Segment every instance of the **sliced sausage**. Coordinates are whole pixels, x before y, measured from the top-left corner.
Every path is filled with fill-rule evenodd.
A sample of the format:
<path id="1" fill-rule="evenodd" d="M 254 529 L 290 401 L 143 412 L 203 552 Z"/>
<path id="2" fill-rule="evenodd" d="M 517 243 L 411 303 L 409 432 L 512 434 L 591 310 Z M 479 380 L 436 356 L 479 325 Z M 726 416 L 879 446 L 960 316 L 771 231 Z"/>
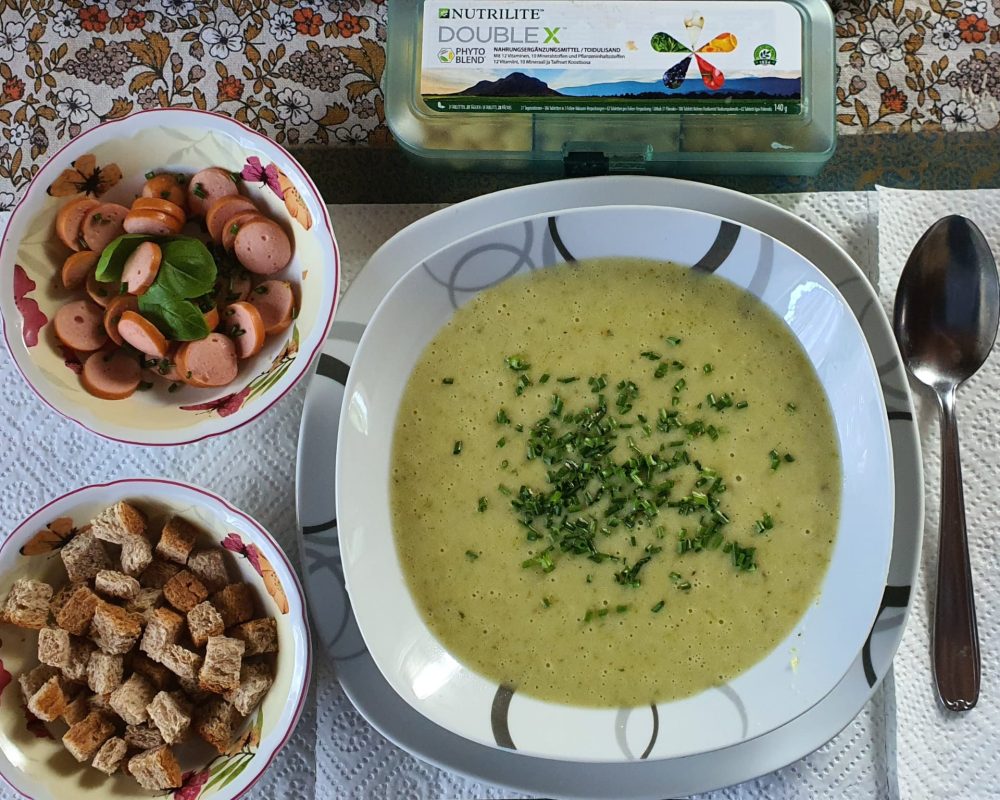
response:
<path id="1" fill-rule="evenodd" d="M 220 313 L 218 307 L 213 305 L 210 309 L 202 312 L 209 331 L 213 331 L 218 327 L 220 320 Z"/>
<path id="2" fill-rule="evenodd" d="M 238 233 L 244 224 L 257 219 L 265 220 L 266 218 L 258 211 L 249 211 L 239 212 L 229 219 L 222 231 L 221 241 L 225 250 L 232 251 L 235 244 L 235 240 Z"/>
<path id="3" fill-rule="evenodd" d="M 265 334 L 270 335 L 283 331 L 291 324 L 295 301 L 294 295 L 291 284 L 287 281 L 269 280 L 263 282 L 254 288 L 248 299 L 251 304 L 256 307 L 263 321 Z"/>
<path id="4" fill-rule="evenodd" d="M 96 272 L 91 271 L 87 277 L 86 290 L 91 299 L 101 307 L 106 307 L 111 300 L 120 294 L 120 284 L 114 283 L 107 283 L 96 280 Z"/>
<path id="5" fill-rule="evenodd" d="M 249 271 L 257 274 L 270 275 L 277 273 L 286 267 L 291 259 L 292 251 L 290 239 L 284 229 L 275 221 L 263 218 L 259 220 L 252 220 L 242 225 L 236 235 L 234 245 L 234 254 L 241 264 Z"/>
<path id="6" fill-rule="evenodd" d="M 153 283 L 158 273 L 162 257 L 161 248 L 156 243 L 147 241 L 139 244 L 126 260 L 123 266 L 122 277 L 122 282 L 127 284 L 127 291 L 136 296 L 144 294 Z"/>
<path id="7" fill-rule="evenodd" d="M 238 358 L 242 359 L 249 358 L 257 354 L 263 347 L 266 335 L 262 318 L 256 307 L 245 300 L 228 305 L 222 315 L 221 326 L 221 331 L 234 340 Z"/>
<path id="8" fill-rule="evenodd" d="M 135 200 L 132 204 L 132 210 L 152 210 L 165 214 L 174 218 L 183 225 L 186 221 L 186 213 L 183 208 L 168 200 L 154 197 L 151 198 L 141 197 Z"/>
<path id="9" fill-rule="evenodd" d="M 251 278 L 245 270 L 239 269 L 221 278 L 217 287 L 218 305 L 223 308 L 230 303 L 248 299 L 253 286 Z"/>
<path id="10" fill-rule="evenodd" d="M 91 394 L 102 399 L 113 400 L 125 399 L 133 394 L 138 387 L 141 379 L 141 371 L 138 358 L 120 349 L 118 350 L 96 352 L 89 356 L 84 363 L 81 378 L 82 386 Z"/>
<path id="11" fill-rule="evenodd" d="M 75 351 L 86 352 L 96 351 L 107 342 L 108 337 L 103 324 L 103 309 L 88 300 L 83 299 L 69 302 L 60 307 L 54 317 L 53 324 L 55 334 L 61 343 Z"/>
<path id="12" fill-rule="evenodd" d="M 186 191 L 177 175 L 164 173 L 150 177 L 143 186 L 142 197 L 147 198 L 156 198 L 168 201 L 183 209 L 186 202 Z"/>
<path id="13" fill-rule="evenodd" d="M 95 269 L 101 254 L 91 250 L 83 250 L 72 254 L 65 261 L 61 270 L 61 278 L 64 288 L 73 289 L 81 288 L 85 283 L 90 272 Z"/>
<path id="14" fill-rule="evenodd" d="M 205 219 L 207 229 L 213 241 L 221 243 L 223 231 L 227 222 L 238 213 L 248 211 L 257 211 L 257 206 L 248 198 L 238 194 L 218 198 L 208 208 Z"/>
<path id="15" fill-rule="evenodd" d="M 56 216 L 55 227 L 57 236 L 64 245 L 75 252 L 83 249 L 81 243 L 82 226 L 85 218 L 90 211 L 100 205 L 97 201 L 87 196 L 70 201 L 61 207 Z"/>
<path id="16" fill-rule="evenodd" d="M 176 364 L 176 357 L 177 345 L 171 344 L 166 355 L 162 357 L 148 354 L 144 355 L 143 360 L 144 374 L 148 376 L 171 382 L 181 382 L 182 380 Z"/>
<path id="17" fill-rule="evenodd" d="M 231 338 L 217 332 L 209 334 L 205 339 L 183 343 L 178 349 L 176 357 L 177 368 L 182 380 L 193 386 L 201 388 L 208 388 L 224 386 L 234 380 L 238 371 L 236 348 Z"/>
<path id="18" fill-rule="evenodd" d="M 162 358 L 167 354 L 169 345 L 165 337 L 154 324 L 135 311 L 124 310 L 118 323 L 118 334 L 127 343 L 142 353 Z"/>
<path id="19" fill-rule="evenodd" d="M 188 206 L 193 216 L 204 216 L 211 204 L 220 198 L 238 194 L 238 187 L 231 173 L 219 167 L 210 167 L 198 172 L 189 180 L 187 188 L 187 198 Z"/>
<path id="20" fill-rule="evenodd" d="M 182 230 L 184 223 L 175 217 L 152 209 L 138 209 L 130 211 L 124 219 L 123 227 L 126 232 L 134 234 L 141 234 L 157 236 L 165 236 L 178 234 Z"/>
<path id="21" fill-rule="evenodd" d="M 89 249 L 99 253 L 116 238 L 125 232 L 123 224 L 129 210 L 121 205 L 113 203 L 101 203 L 92 209 L 85 215 L 82 226 L 82 236 Z"/>
<path id="22" fill-rule="evenodd" d="M 130 311 L 136 312 L 138 308 L 138 302 L 135 296 L 129 295 L 119 295 L 112 299 L 105 308 L 103 322 L 105 330 L 109 338 L 117 345 L 122 345 L 123 340 L 118 331 L 118 325 L 124 311 Z"/>

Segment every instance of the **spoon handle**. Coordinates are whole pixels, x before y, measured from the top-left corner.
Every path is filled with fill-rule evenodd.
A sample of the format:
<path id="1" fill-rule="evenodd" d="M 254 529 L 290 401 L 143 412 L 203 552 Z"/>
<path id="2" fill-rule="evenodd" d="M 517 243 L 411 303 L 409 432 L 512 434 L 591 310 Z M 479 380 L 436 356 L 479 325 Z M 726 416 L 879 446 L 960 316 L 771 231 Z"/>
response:
<path id="1" fill-rule="evenodd" d="M 933 637 L 934 665 L 938 692 L 945 707 L 953 711 L 965 711 L 974 707 L 978 700 L 980 688 L 980 656 L 971 571 L 968 548 L 957 422 L 955 411 L 956 386 L 940 392 L 942 448 L 942 496 L 936 602 Z"/>

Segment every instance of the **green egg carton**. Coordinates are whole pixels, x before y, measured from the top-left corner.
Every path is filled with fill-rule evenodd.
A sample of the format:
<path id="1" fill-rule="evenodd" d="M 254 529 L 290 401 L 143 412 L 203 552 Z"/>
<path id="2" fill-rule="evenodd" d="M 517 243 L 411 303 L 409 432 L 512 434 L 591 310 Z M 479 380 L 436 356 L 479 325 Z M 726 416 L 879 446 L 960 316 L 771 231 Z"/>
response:
<path id="1" fill-rule="evenodd" d="M 466 0 L 419 0 L 391 6 L 386 79 L 386 120 L 401 146 L 424 163 L 455 169 L 525 171 L 571 174 L 816 174 L 835 151 L 835 106 L 834 19 L 825 0 L 621 0 L 615 4 L 593 0 Z"/>

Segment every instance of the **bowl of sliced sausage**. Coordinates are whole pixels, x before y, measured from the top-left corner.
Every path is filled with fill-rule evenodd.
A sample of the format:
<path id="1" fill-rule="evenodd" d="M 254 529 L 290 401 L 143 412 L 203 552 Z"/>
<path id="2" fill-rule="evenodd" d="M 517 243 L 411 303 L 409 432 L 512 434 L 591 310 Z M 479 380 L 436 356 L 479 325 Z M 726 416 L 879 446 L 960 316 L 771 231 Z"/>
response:
<path id="1" fill-rule="evenodd" d="M 277 401 L 307 372 L 330 327 L 338 293 L 339 253 L 326 207 L 305 171 L 280 146 L 231 119 L 199 111 L 163 108 L 106 123 L 77 137 L 39 171 L 13 213 L 0 250 L 0 307 L 5 341 L 18 368 L 35 393 L 53 409 L 105 438 L 143 445 L 177 445 L 228 432 L 257 417 Z"/>

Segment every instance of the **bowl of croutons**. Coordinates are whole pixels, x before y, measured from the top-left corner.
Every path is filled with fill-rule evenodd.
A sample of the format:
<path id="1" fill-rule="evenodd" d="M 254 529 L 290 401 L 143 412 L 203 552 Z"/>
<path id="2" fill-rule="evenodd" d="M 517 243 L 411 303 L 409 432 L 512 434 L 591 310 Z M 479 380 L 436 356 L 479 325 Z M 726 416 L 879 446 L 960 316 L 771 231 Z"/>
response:
<path id="1" fill-rule="evenodd" d="M 213 493 L 189 485 L 161 479 L 129 479 L 80 488 L 46 504 L 18 526 L 0 546 L 0 775 L 17 791 L 30 798 L 126 798 L 170 795 L 178 798 L 224 800 L 241 796 L 256 782 L 291 735 L 301 713 L 311 670 L 311 643 L 303 593 L 291 565 L 278 544 L 257 522 Z"/>

